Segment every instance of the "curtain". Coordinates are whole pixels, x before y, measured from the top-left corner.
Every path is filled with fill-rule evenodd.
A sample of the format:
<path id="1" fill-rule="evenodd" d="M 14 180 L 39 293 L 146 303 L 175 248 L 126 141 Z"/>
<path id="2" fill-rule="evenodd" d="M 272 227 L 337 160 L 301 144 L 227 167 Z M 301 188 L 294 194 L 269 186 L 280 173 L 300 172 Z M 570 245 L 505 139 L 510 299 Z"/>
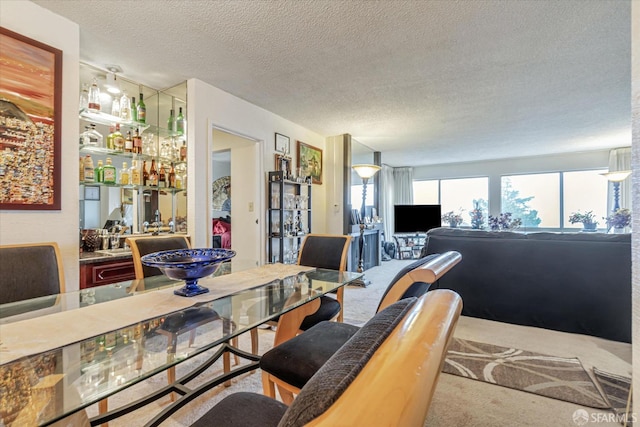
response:
<path id="1" fill-rule="evenodd" d="M 413 168 L 407 167 L 393 168 L 394 184 L 394 204 L 403 204 L 408 205 L 413 204 Z"/>
<path id="2" fill-rule="evenodd" d="M 632 152 L 631 147 L 612 149 L 609 155 L 609 172 L 620 171 L 631 171 Z M 621 208 L 631 208 L 631 189 L 632 185 L 631 180 L 632 179 L 628 178 L 621 182 L 620 191 L 619 204 Z M 607 211 L 611 212 L 614 205 L 614 197 L 613 184 L 610 182 L 608 189 Z"/>
<path id="3" fill-rule="evenodd" d="M 380 173 L 380 190 L 379 194 L 380 198 L 380 207 L 381 211 L 380 214 L 384 222 L 384 241 L 393 241 L 392 237 L 394 233 L 394 181 L 393 168 L 383 164 Z"/>

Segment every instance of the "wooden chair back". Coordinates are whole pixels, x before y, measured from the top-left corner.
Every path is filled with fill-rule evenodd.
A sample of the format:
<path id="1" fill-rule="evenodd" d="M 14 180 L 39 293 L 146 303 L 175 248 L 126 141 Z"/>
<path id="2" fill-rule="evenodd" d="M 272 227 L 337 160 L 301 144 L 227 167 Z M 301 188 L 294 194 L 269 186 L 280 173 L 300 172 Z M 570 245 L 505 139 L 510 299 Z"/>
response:
<path id="1" fill-rule="evenodd" d="M 131 249 L 136 279 L 143 279 L 147 277 L 157 276 L 163 274 L 160 270 L 156 268 L 143 265 L 141 261 L 141 257 L 148 254 L 161 251 L 179 249 L 191 249 L 189 236 L 185 235 L 173 235 L 159 236 L 143 236 L 129 237 L 125 240 L 129 245 Z"/>
<path id="2" fill-rule="evenodd" d="M 461 254 L 455 251 L 450 251 L 440 254 L 435 254 L 426 256 L 412 263 L 400 270 L 388 286 L 380 302 L 376 312 L 381 311 L 389 305 L 399 300 L 408 296 L 414 296 L 418 297 L 427 292 L 432 284 L 438 280 L 453 267 L 460 262 L 462 258 Z"/>
<path id="3" fill-rule="evenodd" d="M 420 297 L 408 310 L 402 319 L 373 353 L 368 361 L 342 393 L 319 415 L 307 422 L 307 426 L 365 425 L 379 425 L 411 427 L 423 427 L 450 342 L 462 308 L 462 301 L 458 294 L 449 290 L 435 290 Z M 329 393 L 331 389 L 329 382 L 347 380 L 335 375 L 341 364 L 340 359 L 346 355 L 339 352 L 310 380 L 286 412 L 297 411 L 302 415 L 314 405 L 313 398 L 309 393 L 316 395 L 318 383 L 323 383 Z M 375 342 L 375 335 L 364 338 Z M 357 335 L 342 348 L 347 347 Z"/>
<path id="4" fill-rule="evenodd" d="M 8 303 L 22 300 L 61 293 L 65 293 L 65 284 L 62 260 L 58 245 L 54 242 L 47 242 L 43 243 L 35 243 L 0 246 L 0 277 L 2 281 L 2 292 L 0 292 L 0 304 Z"/>

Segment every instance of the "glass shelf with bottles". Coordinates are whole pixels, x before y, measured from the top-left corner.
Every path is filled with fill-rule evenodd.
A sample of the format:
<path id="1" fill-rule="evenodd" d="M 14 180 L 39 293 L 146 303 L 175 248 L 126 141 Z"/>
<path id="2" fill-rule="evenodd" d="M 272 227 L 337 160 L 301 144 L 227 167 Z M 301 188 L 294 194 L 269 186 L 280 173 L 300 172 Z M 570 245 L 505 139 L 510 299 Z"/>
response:
<path id="1" fill-rule="evenodd" d="M 159 157 L 156 155 L 132 153 L 134 152 L 121 151 L 93 145 L 79 144 L 79 151 L 83 153 L 94 154 L 108 156 L 128 158 L 140 160 L 144 161 L 145 160 L 149 161 L 153 159 L 159 160 L 159 162 L 167 164 L 173 163 L 177 167 L 186 166 L 186 159 L 171 157 Z"/>

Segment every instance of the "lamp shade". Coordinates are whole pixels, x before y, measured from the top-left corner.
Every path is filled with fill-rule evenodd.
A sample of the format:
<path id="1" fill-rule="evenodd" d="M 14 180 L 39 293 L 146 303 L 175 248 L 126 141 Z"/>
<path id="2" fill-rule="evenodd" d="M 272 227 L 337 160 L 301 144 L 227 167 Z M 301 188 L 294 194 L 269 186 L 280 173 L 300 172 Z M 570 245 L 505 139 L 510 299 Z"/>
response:
<path id="1" fill-rule="evenodd" d="M 374 176 L 381 168 L 380 166 L 369 164 L 359 164 L 357 165 L 353 165 L 352 167 L 359 176 L 360 178 L 364 179 L 368 179 Z"/>
<path id="2" fill-rule="evenodd" d="M 600 174 L 603 176 L 609 181 L 612 182 L 620 182 L 626 179 L 631 173 L 632 172 L 627 170 L 625 171 L 614 171 Z"/>

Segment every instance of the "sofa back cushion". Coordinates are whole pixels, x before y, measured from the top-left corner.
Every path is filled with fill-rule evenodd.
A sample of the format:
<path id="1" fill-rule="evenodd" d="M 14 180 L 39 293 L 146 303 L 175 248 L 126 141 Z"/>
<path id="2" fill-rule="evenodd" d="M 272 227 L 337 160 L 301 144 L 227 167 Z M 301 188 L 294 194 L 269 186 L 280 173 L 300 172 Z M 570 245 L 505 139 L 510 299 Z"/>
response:
<path id="1" fill-rule="evenodd" d="M 462 263 L 438 281 L 439 287 L 453 290 L 459 293 L 464 302 L 463 315 L 600 337 L 617 341 L 630 342 L 631 336 L 631 240 L 629 234 L 579 233 L 534 233 L 500 232 L 440 228 L 428 231 L 427 254 L 456 250 L 462 254 Z"/>

